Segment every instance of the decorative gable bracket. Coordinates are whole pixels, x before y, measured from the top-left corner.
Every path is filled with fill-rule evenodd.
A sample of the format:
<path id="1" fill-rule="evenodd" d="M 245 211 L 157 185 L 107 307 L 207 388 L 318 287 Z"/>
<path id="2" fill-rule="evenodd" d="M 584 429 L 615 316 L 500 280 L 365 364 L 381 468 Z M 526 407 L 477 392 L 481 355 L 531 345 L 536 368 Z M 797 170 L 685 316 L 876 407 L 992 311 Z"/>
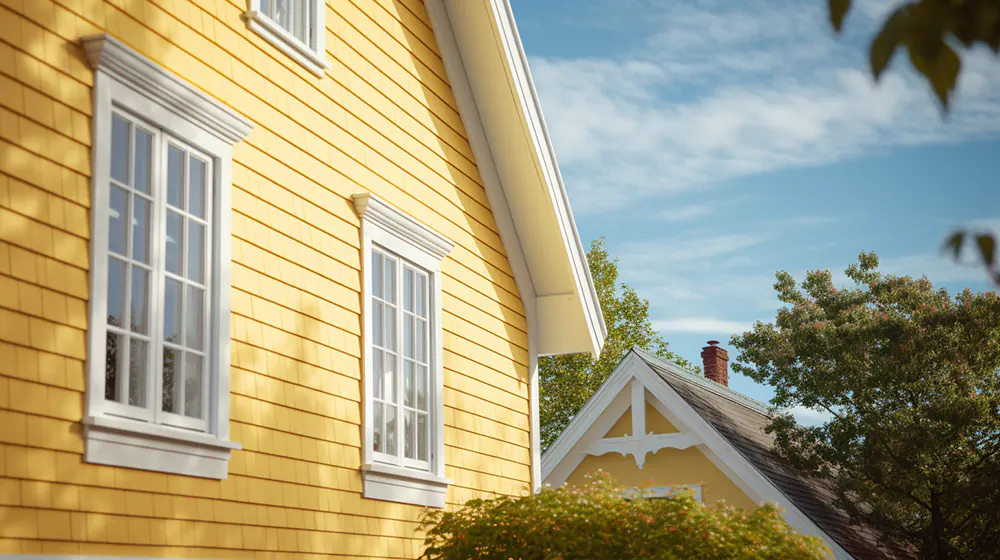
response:
<path id="1" fill-rule="evenodd" d="M 586 448 L 585 454 L 597 456 L 612 452 L 616 452 L 624 456 L 631 454 L 635 457 L 636 464 L 639 469 L 643 469 L 646 455 L 666 448 L 685 449 L 702 443 L 694 433 L 671 433 L 669 434 L 644 434 L 637 437 L 631 436 L 599 439 Z"/>
<path id="2" fill-rule="evenodd" d="M 695 434 L 689 432 L 683 433 L 655 434 L 646 432 L 645 419 L 645 387 L 639 380 L 632 378 L 631 383 L 632 436 L 602 438 L 591 443 L 583 453 L 598 456 L 613 452 L 621 454 L 622 456 L 633 455 L 639 470 L 643 469 L 646 455 L 667 448 L 684 449 L 703 443 Z"/>

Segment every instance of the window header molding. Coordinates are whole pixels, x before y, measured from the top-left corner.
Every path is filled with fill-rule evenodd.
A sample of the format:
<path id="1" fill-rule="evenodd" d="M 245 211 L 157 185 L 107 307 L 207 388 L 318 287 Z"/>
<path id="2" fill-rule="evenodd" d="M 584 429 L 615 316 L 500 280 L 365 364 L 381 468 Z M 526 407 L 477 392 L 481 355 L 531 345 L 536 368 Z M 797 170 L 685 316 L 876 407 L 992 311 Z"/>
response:
<path id="1" fill-rule="evenodd" d="M 243 140 L 251 131 L 252 123 L 225 105 L 191 86 L 185 81 L 154 63 L 128 46 L 107 34 L 85 36 L 81 39 L 88 61 L 94 70 L 104 72 L 122 83 L 126 84 L 170 110 L 190 120 L 195 124 L 231 145 Z"/>
<path id="2" fill-rule="evenodd" d="M 436 259 L 441 260 L 451 252 L 455 246 L 453 242 L 390 205 L 373 194 L 367 192 L 351 195 L 359 217 L 363 220 L 368 220 L 375 224 L 428 253 Z"/>

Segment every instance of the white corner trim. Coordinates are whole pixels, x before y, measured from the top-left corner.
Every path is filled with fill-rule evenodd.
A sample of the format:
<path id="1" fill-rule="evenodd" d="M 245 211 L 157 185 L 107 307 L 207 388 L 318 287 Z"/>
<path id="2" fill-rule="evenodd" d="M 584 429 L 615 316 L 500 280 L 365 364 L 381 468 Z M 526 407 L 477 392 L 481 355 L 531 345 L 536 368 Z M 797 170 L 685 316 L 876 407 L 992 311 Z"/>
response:
<path id="1" fill-rule="evenodd" d="M 625 456 L 630 454 L 634 456 L 638 468 L 643 470 L 646 454 L 655 453 L 661 449 L 670 448 L 682 450 L 702 443 L 696 434 L 687 433 L 650 434 L 612 438 L 604 438 L 591 443 L 583 453 L 597 456 L 614 452 Z"/>
<path id="2" fill-rule="evenodd" d="M 96 71 L 106 73 L 122 83 L 128 85 L 171 111 L 176 113 L 230 144 L 234 144 L 245 138 L 253 128 L 251 122 L 228 107 L 156 64 L 110 35 L 99 34 L 83 37 L 81 41 L 91 67 Z"/>
<path id="3" fill-rule="evenodd" d="M 325 70 L 331 67 L 331 63 L 325 58 L 325 49 L 313 50 L 258 10 L 252 9 L 245 13 L 248 28 L 257 33 L 283 53 L 302 65 L 313 74 L 320 77 L 324 76 Z M 317 22 L 315 32 L 318 38 L 322 37 L 326 31 L 325 27 Z M 323 2 L 319 2 L 317 9 L 318 14 L 326 10 Z"/>
<path id="4" fill-rule="evenodd" d="M 452 251 L 455 245 L 453 242 L 394 207 L 373 194 L 365 192 L 352 195 L 353 200 L 357 214 L 363 220 L 367 220 L 424 251 L 438 260 L 442 259 Z"/>
<path id="5" fill-rule="evenodd" d="M 219 439 L 205 434 L 103 415 L 83 418 L 86 462 L 147 470 L 217 479 L 226 479 L 228 472 L 227 464 L 232 450 L 242 449 L 239 443 Z"/>
<path id="6" fill-rule="evenodd" d="M 445 508 L 445 500 L 448 486 L 455 481 L 432 473 L 376 463 L 371 463 L 362 467 L 363 486 L 363 497 L 368 498 L 438 508 Z"/>

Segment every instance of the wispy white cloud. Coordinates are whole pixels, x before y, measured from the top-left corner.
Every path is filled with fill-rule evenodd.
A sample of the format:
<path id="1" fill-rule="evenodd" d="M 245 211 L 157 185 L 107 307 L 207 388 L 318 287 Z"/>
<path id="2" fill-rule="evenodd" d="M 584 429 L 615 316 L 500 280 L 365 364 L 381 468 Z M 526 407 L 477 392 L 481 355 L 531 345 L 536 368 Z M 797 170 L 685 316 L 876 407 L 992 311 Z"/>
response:
<path id="1" fill-rule="evenodd" d="M 706 205 L 694 205 L 677 208 L 669 208 L 657 213 L 656 218 L 661 221 L 668 222 L 685 222 L 712 215 L 716 213 L 715 207 Z"/>
<path id="2" fill-rule="evenodd" d="M 798 423 L 807 426 L 815 426 L 823 424 L 831 420 L 833 416 L 829 411 L 808 408 L 804 406 L 798 405 L 788 410 L 795 418 Z"/>
<path id="3" fill-rule="evenodd" d="M 654 329 L 665 332 L 696 334 L 706 334 L 721 337 L 720 340 L 726 340 L 733 334 L 745 332 L 751 328 L 753 324 L 729 320 L 712 317 L 683 317 L 683 318 L 656 320 L 651 322 Z"/>
<path id="4" fill-rule="evenodd" d="M 612 209 L 703 187 L 727 179 L 774 170 L 829 163 L 899 146 L 921 145 L 995 136 L 1000 132 L 1000 78 L 991 55 L 978 52 L 966 58 L 953 114 L 943 123 L 926 85 L 909 72 L 890 73 L 877 88 L 868 74 L 863 40 L 835 39 L 829 31 L 822 3 L 756 0 L 738 3 L 715 0 L 691 0 L 647 6 L 642 16 L 655 22 L 641 47 L 625 55 L 605 58 L 567 59 L 533 58 L 532 69 L 577 212 L 584 213 Z M 860 8 L 854 22 L 857 36 L 868 37 L 878 20 L 878 2 L 873 0 Z"/>

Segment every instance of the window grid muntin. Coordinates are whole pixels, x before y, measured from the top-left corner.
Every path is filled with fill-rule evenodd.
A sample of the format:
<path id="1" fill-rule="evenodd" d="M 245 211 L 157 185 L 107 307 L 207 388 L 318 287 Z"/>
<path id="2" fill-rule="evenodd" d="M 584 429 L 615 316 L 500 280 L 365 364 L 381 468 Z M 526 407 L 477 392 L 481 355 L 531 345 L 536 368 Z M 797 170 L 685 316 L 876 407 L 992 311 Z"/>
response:
<path id="1" fill-rule="evenodd" d="M 382 399 L 374 398 L 376 383 L 384 382 L 385 375 L 380 375 L 372 366 L 372 400 L 373 418 L 377 407 L 382 407 L 381 428 L 384 435 L 387 415 L 383 410 L 392 405 L 396 410 L 394 419 L 395 441 L 395 454 L 376 450 L 378 434 L 373 425 L 373 458 L 379 462 L 399 465 L 430 471 L 434 453 L 433 448 L 432 428 L 435 419 L 431 418 L 433 407 L 431 388 L 433 384 L 431 362 L 431 323 L 430 319 L 431 297 L 431 275 L 421 267 L 374 243 L 369 257 L 369 265 L 373 271 L 372 283 L 374 284 L 374 264 L 377 260 L 394 263 L 395 276 L 393 282 L 394 302 L 390 303 L 383 297 L 375 292 L 374 286 L 367 286 L 371 292 L 372 314 L 379 303 L 384 310 L 387 304 L 395 309 L 395 379 L 394 396 L 397 403 L 389 403 L 384 400 L 386 390 L 382 391 Z M 427 407 L 425 424 L 426 460 L 406 458 L 405 453 L 405 439 L 404 418 L 406 410 L 404 391 L 404 334 L 403 330 L 404 304 L 404 271 L 407 268 L 425 277 L 424 309 L 427 323 L 424 349 L 427 369 L 426 382 L 427 387 L 426 400 Z M 375 353 L 385 350 L 375 343 L 374 317 L 371 323 L 373 362 Z M 386 284 L 383 265 L 381 290 L 384 294 Z M 414 429 L 414 439 L 418 438 L 415 424 Z M 381 325 L 384 330 L 386 322 L 383 317 Z M 384 332 L 381 340 L 386 341 Z"/>
<path id="2" fill-rule="evenodd" d="M 110 235 L 104 247 L 106 272 L 110 271 L 110 258 L 116 258 L 127 265 L 124 281 L 122 319 L 127 329 L 110 324 L 105 313 L 105 348 L 108 335 L 122 336 L 124 355 L 117 361 L 126 368 L 130 367 L 131 337 L 146 342 L 145 407 L 139 407 L 104 398 L 105 409 L 109 414 L 206 432 L 212 411 L 209 398 L 212 370 L 210 358 L 212 296 L 210 289 L 213 273 L 212 265 L 215 246 L 212 224 L 216 194 L 215 158 L 156 127 L 151 127 L 130 112 L 113 105 L 109 127 L 113 128 L 114 118 L 128 122 L 130 135 L 127 177 L 135 184 L 134 130 L 138 127 L 152 136 L 150 143 L 149 195 L 108 175 L 108 189 L 113 185 L 123 189 L 128 196 L 126 226 L 131 225 L 135 207 L 134 200 L 136 194 L 150 203 L 147 265 L 131 258 L 133 254 L 134 234 L 131 228 L 126 227 L 126 256 L 110 250 Z M 183 183 L 185 207 L 189 207 L 188 193 L 190 189 L 186 169 L 193 154 L 205 163 L 204 186 L 204 220 L 184 210 L 183 232 L 187 234 L 187 220 L 191 219 L 204 227 L 202 254 L 203 283 L 182 279 L 182 295 L 186 298 L 188 283 L 202 290 L 202 351 L 190 349 L 181 344 L 183 365 L 185 353 L 196 354 L 201 360 L 200 419 L 161 411 L 162 367 L 163 347 L 178 347 L 161 339 L 166 314 L 161 308 L 165 302 L 165 280 L 167 276 L 165 263 L 167 194 L 167 148 L 171 143 L 185 151 L 185 175 Z M 131 314 L 132 266 L 143 268 L 149 275 L 146 298 L 147 312 L 147 331 L 145 335 L 131 330 Z M 181 255 L 182 271 L 186 273 L 189 259 L 186 252 Z M 112 140 L 107 157 L 112 160 L 115 146 Z M 110 220 L 112 209 L 109 197 L 106 220 Z M 127 381 L 129 370 L 125 369 L 118 382 L 124 377 Z M 117 395 L 126 395 L 119 386 L 116 390 Z"/>
<path id="3" fill-rule="evenodd" d="M 316 51 L 316 34 L 321 31 L 317 29 L 316 10 L 321 7 L 316 5 L 323 0 L 260 0 L 260 12 L 286 32 L 293 39 L 312 50 Z M 288 7 L 288 22 L 282 23 L 282 17 L 278 13 L 278 4 L 283 1 Z M 300 7 L 302 14 L 300 18 L 295 16 Z M 294 28 L 296 25 L 302 26 L 298 33 Z"/>

